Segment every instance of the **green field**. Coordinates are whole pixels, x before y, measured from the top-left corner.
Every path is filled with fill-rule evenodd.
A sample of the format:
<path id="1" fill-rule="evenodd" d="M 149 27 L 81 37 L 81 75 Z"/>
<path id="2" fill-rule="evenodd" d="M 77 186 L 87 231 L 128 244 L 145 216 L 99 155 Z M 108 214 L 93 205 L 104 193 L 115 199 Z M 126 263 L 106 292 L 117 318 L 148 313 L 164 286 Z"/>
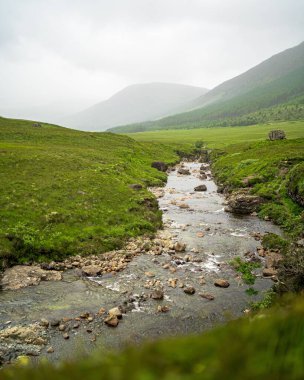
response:
<path id="1" fill-rule="evenodd" d="M 146 141 L 168 144 L 174 144 L 177 146 L 184 146 L 184 144 L 190 145 L 201 140 L 210 148 L 222 148 L 229 145 L 243 142 L 265 140 L 267 139 L 268 132 L 274 129 L 283 129 L 286 133 L 288 139 L 300 138 L 304 138 L 304 121 L 291 122 L 273 123 L 258 125 L 243 127 L 228 127 L 208 128 L 158 131 L 131 133 L 127 135 L 138 141 L 142 142 Z"/>
<path id="2" fill-rule="evenodd" d="M 69 254 L 103 252 L 120 246 L 129 237 L 152 232 L 161 226 L 161 216 L 154 198 L 146 189 L 148 185 L 164 183 L 166 175 L 150 167 L 152 161 L 161 160 L 170 163 L 177 161 L 178 157 L 173 148 L 165 145 L 146 143 L 139 143 L 127 137 L 106 133 L 86 133 L 45 124 L 40 127 L 32 127 L 34 122 L 0 118 L 0 179 L 1 183 L 0 204 L 0 255 L 12 263 L 33 260 L 59 259 Z M 130 189 L 129 184 L 142 184 L 144 189 L 138 191 Z"/>

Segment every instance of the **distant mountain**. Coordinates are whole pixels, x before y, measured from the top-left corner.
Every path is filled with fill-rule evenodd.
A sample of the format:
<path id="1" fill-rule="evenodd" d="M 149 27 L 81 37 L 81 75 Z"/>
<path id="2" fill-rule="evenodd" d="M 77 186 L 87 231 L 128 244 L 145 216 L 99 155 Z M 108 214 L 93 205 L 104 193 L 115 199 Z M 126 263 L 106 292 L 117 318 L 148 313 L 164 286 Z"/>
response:
<path id="1" fill-rule="evenodd" d="M 193 100 L 206 93 L 206 89 L 198 87 L 177 84 L 157 83 L 151 83 L 149 84 L 138 84 L 127 87 L 107 100 L 99 103 L 83 111 L 61 120 L 61 124 L 65 126 L 77 129 L 95 131 L 103 131 L 112 127 L 132 123 L 143 122 L 149 120 L 153 120 L 187 110 L 189 105 Z"/>
<path id="2" fill-rule="evenodd" d="M 188 106 L 191 111 L 177 114 L 152 122 L 126 126 L 114 129 L 115 132 L 132 132 L 148 130 L 184 128 L 195 128 L 205 126 L 234 125 L 246 125 L 270 120 L 273 116 L 277 120 L 291 117 L 296 118 L 303 118 L 304 110 L 304 43 L 275 55 L 244 73 L 218 86 L 191 102 Z M 293 112 L 286 112 L 286 108 L 291 108 Z"/>

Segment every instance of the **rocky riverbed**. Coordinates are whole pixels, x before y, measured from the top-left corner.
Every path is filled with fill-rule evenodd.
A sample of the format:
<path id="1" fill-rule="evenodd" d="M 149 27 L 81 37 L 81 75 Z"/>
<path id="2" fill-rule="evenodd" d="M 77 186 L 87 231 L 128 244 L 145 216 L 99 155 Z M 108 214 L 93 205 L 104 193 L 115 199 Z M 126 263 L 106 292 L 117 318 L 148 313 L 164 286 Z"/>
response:
<path id="1" fill-rule="evenodd" d="M 200 332 L 226 320 L 242 315 L 249 302 L 261 298 L 264 291 L 272 286 L 271 278 L 275 280 L 276 253 L 263 250 L 260 246 L 261 236 L 267 232 L 280 233 L 279 229 L 268 222 L 259 220 L 255 215 L 240 216 L 225 212 L 226 200 L 218 192 L 207 164 L 193 163 L 183 163 L 175 170 L 170 171 L 166 188 L 150 189 L 159 198 L 159 205 L 163 212 L 164 229 L 158 233 L 154 239 L 143 237 L 129 241 L 125 249 L 85 258 L 74 257 L 62 263 L 52 263 L 40 266 L 10 268 L 2 278 L 3 290 L 0 294 L 0 363 L 10 362 L 20 355 L 37 356 L 46 356 L 51 360 L 67 359 L 80 352 L 87 352 L 98 346 L 117 348 L 127 344 L 165 336 Z M 259 291 L 258 295 L 251 297 L 246 294 L 247 286 L 229 264 L 230 260 L 238 256 L 261 262 L 265 269 L 258 270 L 255 288 Z"/>

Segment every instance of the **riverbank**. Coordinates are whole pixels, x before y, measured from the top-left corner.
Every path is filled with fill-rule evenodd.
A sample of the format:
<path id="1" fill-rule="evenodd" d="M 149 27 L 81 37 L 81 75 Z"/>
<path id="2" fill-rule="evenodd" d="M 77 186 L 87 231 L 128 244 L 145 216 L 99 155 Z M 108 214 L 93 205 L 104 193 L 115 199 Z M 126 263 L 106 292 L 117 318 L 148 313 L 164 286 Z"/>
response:
<path id="1" fill-rule="evenodd" d="M 146 237 L 131 241 L 124 250 L 109 253 L 108 261 L 94 255 L 86 258 L 73 258 L 74 262 L 55 263 L 48 269 L 60 271 L 60 264 L 68 268 L 62 275 L 62 281 L 41 281 L 38 286 L 23 288 L 17 291 L 8 290 L 0 293 L 1 309 L 0 313 L 1 333 L 0 338 L 3 361 L 11 360 L 20 355 L 42 355 L 53 361 L 73 358 L 80 345 L 87 352 L 101 345 L 107 350 L 148 339 L 154 339 L 163 336 L 181 335 L 200 332 L 242 315 L 251 301 L 262 299 L 264 291 L 270 288 L 273 283 L 270 278 L 261 277 L 263 266 L 267 264 L 267 252 L 259 250 L 261 236 L 266 232 L 280 232 L 276 227 L 253 216 L 238 217 L 224 211 L 225 203 L 224 197 L 218 193 L 207 164 L 185 163 L 169 173 L 166 187 L 153 190 L 159 197 L 159 206 L 163 213 L 164 229 L 153 239 Z M 261 263 L 261 268 L 256 268 L 257 277 L 254 287 L 257 294 L 249 295 L 246 291 L 249 287 L 229 263 L 235 257 Z M 37 332 L 35 344 L 31 341 L 26 345 L 28 334 L 32 335 L 33 329 Z M 101 274 L 103 267 L 99 263 L 103 263 L 110 268 Z M 194 191 L 198 185 L 206 191 Z M 127 262 L 117 263 L 116 257 Z"/>

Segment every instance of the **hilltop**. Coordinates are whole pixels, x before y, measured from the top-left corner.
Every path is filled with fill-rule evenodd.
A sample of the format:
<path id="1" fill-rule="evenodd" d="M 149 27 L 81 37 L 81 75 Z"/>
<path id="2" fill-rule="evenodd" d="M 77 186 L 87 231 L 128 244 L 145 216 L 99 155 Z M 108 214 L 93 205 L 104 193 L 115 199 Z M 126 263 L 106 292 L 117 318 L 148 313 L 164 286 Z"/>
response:
<path id="1" fill-rule="evenodd" d="M 148 84 L 138 84 L 129 86 L 117 93 L 107 100 L 99 103 L 83 111 L 62 120 L 62 124 L 69 127 L 83 130 L 98 131 L 102 131 L 115 126 L 158 119 L 158 118 L 170 115 L 188 109 L 188 103 L 207 92 L 204 88 L 177 84 L 163 83 L 150 83 Z"/>

